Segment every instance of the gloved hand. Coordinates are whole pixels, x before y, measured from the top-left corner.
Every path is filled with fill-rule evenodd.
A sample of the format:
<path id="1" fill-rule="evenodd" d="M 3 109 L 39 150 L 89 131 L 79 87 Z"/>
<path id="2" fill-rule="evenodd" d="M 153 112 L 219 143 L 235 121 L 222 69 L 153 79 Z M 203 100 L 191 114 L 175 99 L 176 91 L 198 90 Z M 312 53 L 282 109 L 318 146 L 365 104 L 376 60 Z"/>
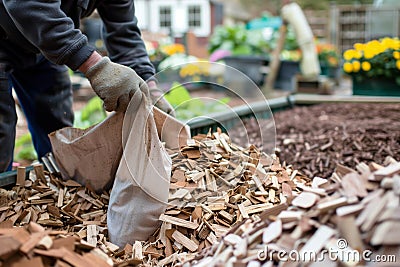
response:
<path id="1" fill-rule="evenodd" d="M 101 60 L 88 69 L 85 75 L 88 78 L 93 89 L 96 93 L 104 102 L 104 106 L 107 111 L 115 111 L 124 112 L 129 104 L 131 98 L 137 90 L 142 90 L 148 97 L 148 86 L 137 74 L 133 69 L 110 61 L 109 57 L 103 57 Z"/>
<path id="2" fill-rule="evenodd" d="M 169 102 L 163 97 L 164 92 L 157 87 L 154 81 L 153 83 L 149 83 L 149 88 L 150 98 L 153 104 L 160 109 L 170 115 L 174 117 L 175 117 L 175 112 L 173 108 Z"/>

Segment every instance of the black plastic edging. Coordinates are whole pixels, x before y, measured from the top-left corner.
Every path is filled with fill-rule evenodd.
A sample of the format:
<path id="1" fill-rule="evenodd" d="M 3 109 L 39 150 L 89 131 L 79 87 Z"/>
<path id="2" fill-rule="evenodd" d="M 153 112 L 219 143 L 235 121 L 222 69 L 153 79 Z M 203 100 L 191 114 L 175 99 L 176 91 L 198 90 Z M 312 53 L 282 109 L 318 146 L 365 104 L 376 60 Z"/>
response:
<path id="1" fill-rule="evenodd" d="M 289 96 L 292 102 L 298 105 L 309 104 L 333 103 L 400 103 L 400 97 L 380 96 L 376 96 L 342 95 L 326 95 L 304 94 L 297 94 Z"/>
<path id="2" fill-rule="evenodd" d="M 211 127 L 214 132 L 219 126 L 224 132 L 235 126 L 238 118 L 242 119 L 250 117 L 254 117 L 267 119 L 271 116 L 271 112 L 273 113 L 277 111 L 289 108 L 293 105 L 287 97 L 282 97 L 268 100 L 268 106 L 266 101 L 255 102 L 247 105 L 243 105 L 235 107 L 231 110 L 227 112 L 222 112 L 211 114 L 208 116 L 197 117 L 186 122 L 190 128 L 192 136 L 202 133 L 207 133 Z"/>

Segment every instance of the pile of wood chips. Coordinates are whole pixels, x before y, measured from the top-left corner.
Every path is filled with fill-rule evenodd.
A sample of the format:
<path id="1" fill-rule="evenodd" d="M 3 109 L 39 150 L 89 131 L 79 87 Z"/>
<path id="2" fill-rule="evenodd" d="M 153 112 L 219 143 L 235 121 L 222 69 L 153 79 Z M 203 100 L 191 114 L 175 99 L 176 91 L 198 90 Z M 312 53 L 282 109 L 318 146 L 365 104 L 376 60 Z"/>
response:
<path id="1" fill-rule="evenodd" d="M 45 172 L 41 164 L 36 165 L 28 180 L 25 180 L 25 168 L 18 168 L 17 185 L 9 191 L 2 189 L 0 208 L 0 255 L 3 265 L 21 266 L 29 263 L 38 266 L 61 266 L 66 263 L 75 266 L 90 266 L 98 261 L 119 266 L 142 264 L 147 265 L 170 265 L 191 259 L 199 252 L 215 243 L 236 224 L 264 211 L 285 208 L 285 203 L 293 190 L 299 192 L 298 186 L 310 184 L 311 180 L 301 175 L 289 166 L 281 166 L 278 158 L 268 156 L 257 151 L 255 147 L 244 149 L 230 143 L 228 136 L 220 132 L 212 134 L 200 135 L 187 142 L 187 146 L 178 151 L 170 151 L 173 163 L 168 210 L 160 218 L 161 226 L 147 242 L 136 242 L 121 248 L 107 241 L 106 214 L 109 197 L 109 191 L 100 195 L 72 180 L 63 181 L 58 173 Z M 15 246 L 6 246 L 10 241 L 14 242 Z M 92 260 L 93 256 L 97 256 L 96 261 Z"/>
<path id="2" fill-rule="evenodd" d="M 229 137 L 223 133 L 218 132 L 207 135 L 199 135 L 188 141 L 187 146 L 178 151 L 170 151 L 173 162 L 173 174 L 171 180 L 169 203 L 167 210 L 160 218 L 163 223 L 161 227 L 143 248 L 145 252 L 153 252 L 152 257 L 158 260 L 150 263 L 156 263 L 161 266 L 170 265 L 189 260 L 194 257 L 195 253 L 213 245 L 235 225 L 253 216 L 264 212 L 279 211 L 287 208 L 286 202 L 295 192 L 299 193 L 302 187 L 309 187 L 312 181 L 295 170 L 290 166 L 281 166 L 278 159 L 259 152 L 254 146 L 244 149 L 230 143 Z"/>
<path id="3" fill-rule="evenodd" d="M 118 247 L 106 241 L 106 216 L 109 194 L 98 195 L 89 189 L 84 187 L 72 180 L 64 181 L 43 170 L 43 165 L 37 164 L 31 173 L 29 179 L 25 180 L 25 167 L 19 167 L 18 172 L 16 186 L 10 190 L 0 189 L 0 265 L 7 266 L 25 266 L 29 265 L 33 267 L 42 266 L 109 266 L 113 264 L 113 260 L 109 257 Z"/>
<path id="4" fill-rule="evenodd" d="M 302 191 L 287 198 L 286 208 L 282 210 L 265 211 L 259 215 L 252 216 L 247 220 L 237 225 L 224 236 L 221 241 L 214 244 L 211 249 L 205 250 L 193 260 L 182 266 L 247 266 L 255 267 L 264 266 L 366 266 L 400 266 L 400 163 L 388 156 L 385 167 L 372 162 L 368 165 L 362 163 L 358 164 L 355 170 L 339 165 L 330 179 L 317 178 L 313 179 L 311 187 L 300 187 Z"/>
<path id="5" fill-rule="evenodd" d="M 282 165 L 277 157 L 260 153 L 253 145 L 246 149 L 231 143 L 227 135 L 219 131 L 213 134 L 199 135 L 188 141 L 186 146 L 177 151 L 169 151 L 173 162 L 168 209 L 160 217 L 161 227 L 145 242 L 136 242 L 121 248 L 107 241 L 106 215 L 110 192 L 100 194 L 71 180 L 63 181 L 58 173 L 49 173 L 39 164 L 34 166 L 34 170 L 26 181 L 24 168 L 19 168 L 16 186 L 9 190 L 0 189 L 0 266 L 121 266 L 171 266 L 179 264 L 205 266 L 261 266 L 263 260 L 257 260 L 259 251 L 267 244 L 274 250 L 282 249 L 290 250 L 306 244 L 301 248 L 318 252 L 323 248 L 330 248 L 341 237 L 346 239 L 350 249 L 364 250 L 368 248 L 377 253 L 398 255 L 400 239 L 395 233 L 400 231 L 399 210 L 400 180 L 400 163 L 389 157 L 387 161 L 392 164 L 384 167 L 374 163 L 369 165 L 359 164 L 357 172 L 340 165 L 331 179 L 310 179 L 288 165 Z M 272 265 L 267 256 L 264 261 Z"/>

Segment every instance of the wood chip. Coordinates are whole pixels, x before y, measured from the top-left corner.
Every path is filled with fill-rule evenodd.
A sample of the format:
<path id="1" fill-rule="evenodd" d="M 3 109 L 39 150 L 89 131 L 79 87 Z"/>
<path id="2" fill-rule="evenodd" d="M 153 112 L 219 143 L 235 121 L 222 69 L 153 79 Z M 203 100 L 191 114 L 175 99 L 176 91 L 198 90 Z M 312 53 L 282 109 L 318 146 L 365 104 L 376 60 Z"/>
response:
<path id="1" fill-rule="evenodd" d="M 17 174 L 16 185 L 19 186 L 24 186 L 25 184 L 26 168 L 24 167 L 18 167 L 17 170 Z"/>
<path id="2" fill-rule="evenodd" d="M 162 214 L 159 219 L 159 220 L 176 225 L 187 228 L 192 229 L 196 229 L 198 228 L 198 224 L 194 222 L 189 222 L 185 220 L 170 216 Z"/>
<path id="3" fill-rule="evenodd" d="M 306 192 L 302 192 L 299 196 L 293 199 L 292 204 L 295 206 L 302 208 L 309 208 L 313 206 L 316 202 L 318 198 L 318 196 L 313 193 Z"/>
<path id="4" fill-rule="evenodd" d="M 184 235 L 178 231 L 177 230 L 172 234 L 172 238 L 176 241 L 181 244 L 188 249 L 188 250 L 193 252 L 197 250 L 198 246 L 195 242 L 191 240 Z"/>

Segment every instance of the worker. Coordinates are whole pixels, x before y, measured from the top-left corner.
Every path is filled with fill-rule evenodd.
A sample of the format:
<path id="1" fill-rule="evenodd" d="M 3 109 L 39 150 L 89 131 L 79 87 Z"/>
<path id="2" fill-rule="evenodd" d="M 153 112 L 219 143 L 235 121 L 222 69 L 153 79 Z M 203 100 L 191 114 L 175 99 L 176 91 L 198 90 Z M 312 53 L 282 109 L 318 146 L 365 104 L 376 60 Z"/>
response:
<path id="1" fill-rule="evenodd" d="M 48 134 L 63 127 L 72 126 L 73 121 L 72 100 L 72 90 L 67 68 L 81 71 L 89 80 L 93 89 L 104 102 L 104 106 L 107 111 L 125 111 L 131 97 L 136 90 L 143 90 L 157 106 L 168 113 L 173 113 L 172 108 L 163 97 L 154 78 L 155 70 L 148 57 L 137 22 L 133 0 L 114 1 L 110 0 L 59 0 L 49 1 L 45 0 L 29 1 L 0 0 L 0 173 L 11 169 L 12 165 L 17 119 L 14 100 L 11 91 L 13 87 L 27 120 L 33 143 L 39 159 L 51 150 Z M 88 42 L 87 38 L 79 29 L 80 19 L 89 16 L 96 8 L 104 24 L 104 38 L 109 57 L 102 57 Z"/>

